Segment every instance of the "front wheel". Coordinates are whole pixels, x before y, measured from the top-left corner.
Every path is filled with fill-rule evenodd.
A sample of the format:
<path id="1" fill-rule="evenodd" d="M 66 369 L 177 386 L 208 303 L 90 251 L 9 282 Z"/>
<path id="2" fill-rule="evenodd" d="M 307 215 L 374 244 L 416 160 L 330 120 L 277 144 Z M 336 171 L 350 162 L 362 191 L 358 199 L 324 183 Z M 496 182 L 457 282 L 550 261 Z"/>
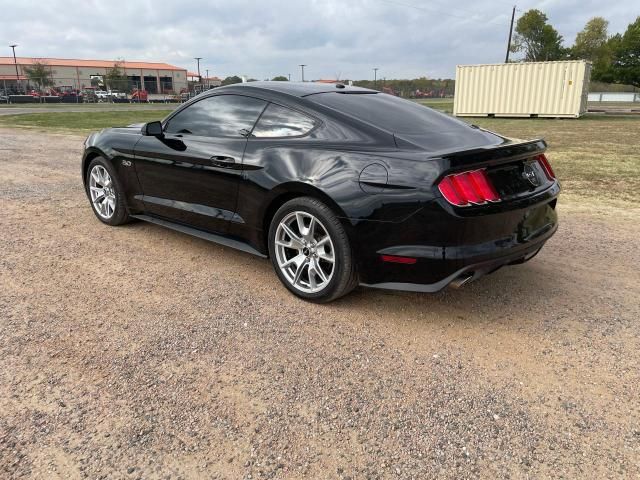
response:
<path id="1" fill-rule="evenodd" d="M 114 226 L 126 223 L 130 220 L 125 204 L 124 193 L 119 183 L 114 170 L 110 163 L 100 156 L 92 160 L 87 171 L 86 187 L 88 196 L 94 213 L 98 219 L 104 223 Z"/>
<path id="2" fill-rule="evenodd" d="M 356 268 L 348 237 L 341 223 L 330 209 L 319 200 L 308 196 L 291 200 L 283 205 L 276 213 L 271 223 L 269 234 L 269 250 L 273 266 L 282 283 L 294 294 L 306 300 L 322 303 L 334 300 L 350 292 L 357 284 Z"/>

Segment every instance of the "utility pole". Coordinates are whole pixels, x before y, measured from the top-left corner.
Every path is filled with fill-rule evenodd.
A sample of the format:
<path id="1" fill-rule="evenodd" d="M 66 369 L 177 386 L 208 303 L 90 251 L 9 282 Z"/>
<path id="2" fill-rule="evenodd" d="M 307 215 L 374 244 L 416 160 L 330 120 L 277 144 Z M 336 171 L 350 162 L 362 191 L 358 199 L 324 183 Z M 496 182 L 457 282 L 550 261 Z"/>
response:
<path id="1" fill-rule="evenodd" d="M 515 16 L 516 6 L 514 5 L 513 7 L 511 20 L 509 33 L 508 42 L 505 60 L 505 64 L 509 62 L 509 57 L 511 45 L 513 29 L 514 22 Z"/>
<path id="2" fill-rule="evenodd" d="M 13 53 L 14 63 L 16 74 L 16 88 L 19 88 L 19 76 L 17 63 L 15 51 L 15 47 L 19 46 L 16 44 L 12 45 L 9 46 L 12 48 Z"/>
<path id="3" fill-rule="evenodd" d="M 308 65 L 305 64 L 301 64 L 299 65 L 301 68 L 301 78 L 302 82 L 306 81 L 304 79 L 304 67 Z"/>
<path id="4" fill-rule="evenodd" d="M 206 69 L 206 85 L 208 89 L 209 87 L 209 71 L 210 70 Z"/>
<path id="5" fill-rule="evenodd" d="M 199 82 L 201 85 L 202 81 L 200 71 L 200 60 L 203 58 L 201 57 L 194 57 L 194 58 L 197 62 L 197 70 Z"/>
<path id="6" fill-rule="evenodd" d="M 289 72 L 288 77 L 288 81 L 291 81 L 291 75 Z"/>
<path id="7" fill-rule="evenodd" d="M 379 68 L 378 67 L 374 67 L 376 68 L 373 68 L 374 74 L 374 89 L 376 89 L 377 81 L 377 72 Z"/>

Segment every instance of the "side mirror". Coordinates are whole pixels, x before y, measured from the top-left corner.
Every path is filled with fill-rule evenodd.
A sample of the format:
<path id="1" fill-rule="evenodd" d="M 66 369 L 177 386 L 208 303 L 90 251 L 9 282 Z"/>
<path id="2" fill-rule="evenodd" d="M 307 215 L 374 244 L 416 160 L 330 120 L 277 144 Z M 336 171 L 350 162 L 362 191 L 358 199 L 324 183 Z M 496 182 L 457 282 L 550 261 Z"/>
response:
<path id="1" fill-rule="evenodd" d="M 147 136 L 154 136 L 159 137 L 163 135 L 162 125 L 160 121 L 154 121 L 144 124 L 141 130 L 142 135 Z"/>

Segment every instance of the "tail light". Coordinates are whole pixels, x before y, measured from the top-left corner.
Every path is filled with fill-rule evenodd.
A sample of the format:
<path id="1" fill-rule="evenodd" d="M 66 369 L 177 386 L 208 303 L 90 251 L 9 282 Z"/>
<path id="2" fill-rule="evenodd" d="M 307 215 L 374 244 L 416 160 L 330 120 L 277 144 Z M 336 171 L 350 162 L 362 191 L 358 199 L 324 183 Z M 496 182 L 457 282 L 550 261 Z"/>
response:
<path id="1" fill-rule="evenodd" d="M 548 160 L 544 154 L 541 154 L 536 157 L 537 160 L 543 168 L 545 174 L 549 180 L 553 181 L 556 177 L 554 172 Z"/>
<path id="2" fill-rule="evenodd" d="M 490 202 L 498 202 L 501 200 L 497 192 L 488 177 L 485 169 L 481 169 L 449 175 L 442 179 L 438 186 L 439 190 L 448 202 L 456 206 L 467 206 L 473 204 L 481 205 Z"/>
<path id="3" fill-rule="evenodd" d="M 482 205 L 491 202 L 500 202 L 502 199 L 496 190 L 487 173 L 486 169 L 477 169 L 449 175 L 442 179 L 438 185 L 439 190 L 445 199 L 452 205 L 463 207 L 473 205 Z M 526 163 L 532 162 L 537 162 L 547 178 L 550 182 L 554 182 L 556 178 L 555 174 L 548 160 L 543 153 L 532 158 L 528 159 Z M 539 186 L 539 183 L 535 183 L 534 186 Z M 530 191 L 530 186 L 526 191 Z"/>

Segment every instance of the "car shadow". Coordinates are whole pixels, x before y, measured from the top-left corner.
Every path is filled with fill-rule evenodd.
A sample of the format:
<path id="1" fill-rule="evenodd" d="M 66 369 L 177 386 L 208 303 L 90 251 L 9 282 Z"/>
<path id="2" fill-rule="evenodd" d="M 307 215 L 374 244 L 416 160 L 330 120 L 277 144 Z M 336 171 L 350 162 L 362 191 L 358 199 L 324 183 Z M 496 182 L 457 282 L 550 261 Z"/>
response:
<path id="1" fill-rule="evenodd" d="M 359 287 L 350 294 L 332 303 L 330 308 L 338 310 L 357 310 L 369 312 L 372 317 L 389 317 L 418 318 L 428 314 L 442 314 L 442 320 L 448 322 L 463 313 L 465 319 L 481 314 L 485 320 L 510 315 L 524 315 L 531 309 L 544 311 L 553 299 L 564 295 L 563 284 L 554 280 L 554 274 L 550 265 L 539 259 L 529 263 L 505 267 L 489 275 L 480 278 L 457 289 L 449 287 L 435 293 L 419 293 L 387 290 Z"/>
<path id="2" fill-rule="evenodd" d="M 571 277 L 558 281 L 556 269 L 542 253 L 529 262 L 521 265 L 507 266 L 456 289 L 448 287 L 437 293 L 420 293 L 359 287 L 347 295 L 328 304 L 318 305 L 329 314 L 356 311 L 374 318 L 399 315 L 404 318 L 418 317 L 428 313 L 441 312 L 449 321 L 453 312 L 461 311 L 514 313 L 523 314 L 522 299 L 526 298 L 529 308 L 540 303 L 540 308 L 545 308 L 553 298 L 564 295 L 563 286 L 572 282 Z M 231 264 L 236 264 L 238 271 L 252 269 L 252 279 L 256 279 L 263 285 L 272 285 L 270 292 L 279 297 L 278 302 L 288 303 L 307 302 L 292 295 L 278 280 L 269 259 L 260 258 L 247 253 L 145 222 L 136 222 L 131 226 L 147 228 L 150 235 L 162 237 L 179 243 L 185 248 L 196 248 L 200 255 L 223 259 Z"/>

